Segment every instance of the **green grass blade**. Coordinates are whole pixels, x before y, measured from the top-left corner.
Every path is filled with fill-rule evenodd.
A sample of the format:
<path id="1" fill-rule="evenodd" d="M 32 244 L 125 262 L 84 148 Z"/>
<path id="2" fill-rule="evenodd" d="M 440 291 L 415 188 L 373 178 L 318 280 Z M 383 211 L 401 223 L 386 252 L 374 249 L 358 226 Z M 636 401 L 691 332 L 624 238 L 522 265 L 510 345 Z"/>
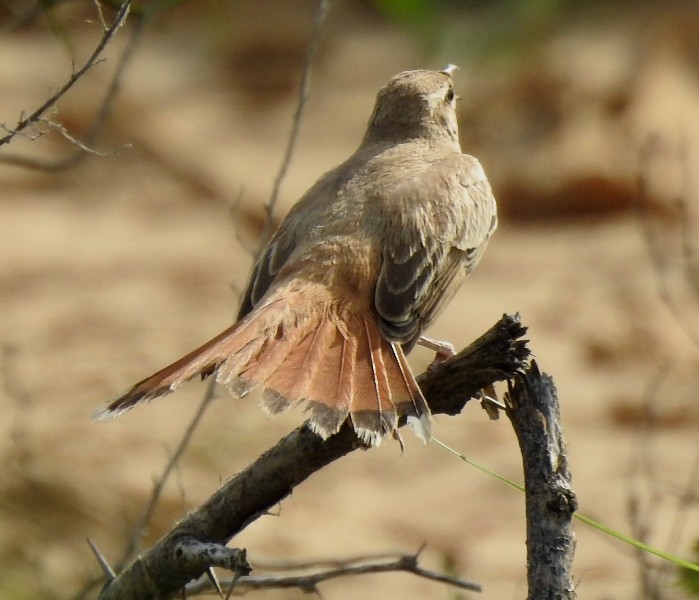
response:
<path id="1" fill-rule="evenodd" d="M 699 564 L 695 564 L 669 553 L 649 545 L 623 533 L 617 531 L 582 514 L 575 512 L 573 516 L 579 521 L 584 523 L 600 531 L 632 546 L 670 562 L 678 566 L 692 571 L 699 572 Z M 521 492 L 525 491 L 523 486 L 503 476 L 498 474 L 484 466 L 477 463 L 446 444 L 432 437 L 433 443 L 484 473 L 513 488 Z"/>

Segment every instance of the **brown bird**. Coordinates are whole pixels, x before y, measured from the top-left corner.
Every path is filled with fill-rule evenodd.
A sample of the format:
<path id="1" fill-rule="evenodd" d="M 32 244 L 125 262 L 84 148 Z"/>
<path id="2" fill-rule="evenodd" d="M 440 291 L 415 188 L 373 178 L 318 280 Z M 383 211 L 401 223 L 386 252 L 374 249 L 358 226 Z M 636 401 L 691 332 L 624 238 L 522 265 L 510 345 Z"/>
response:
<path id="1" fill-rule="evenodd" d="M 395 432 L 400 417 L 406 417 L 419 437 L 427 442 L 430 436 L 430 411 L 405 357 L 417 342 L 439 350 L 443 346 L 420 336 L 478 262 L 497 223 L 496 204 L 483 169 L 476 159 L 460 152 L 451 65 L 442 71 L 415 70 L 398 73 L 380 91 L 364 137 L 357 151 L 342 164 L 321 177 L 288 213 L 256 264 L 235 324 L 201 347 L 130 388 L 95 416 L 100 419 L 115 415 L 139 403 L 166 394 L 192 378 L 214 375 L 217 382 L 242 398 L 256 388 L 262 388 L 262 406 L 272 415 L 304 401 L 312 430 L 325 439 L 339 430 L 348 415 L 360 439 L 377 446 L 386 435 Z"/>

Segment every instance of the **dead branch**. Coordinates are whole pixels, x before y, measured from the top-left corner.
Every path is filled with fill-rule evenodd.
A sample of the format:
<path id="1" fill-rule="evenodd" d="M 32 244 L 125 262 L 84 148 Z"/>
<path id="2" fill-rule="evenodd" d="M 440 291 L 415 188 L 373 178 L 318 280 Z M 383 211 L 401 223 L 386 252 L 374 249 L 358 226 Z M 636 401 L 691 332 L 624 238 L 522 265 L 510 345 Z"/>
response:
<path id="1" fill-rule="evenodd" d="M 510 384 L 506 400 L 506 412 L 515 431 L 523 458 L 526 502 L 528 595 L 529 600 L 573 600 L 576 596 L 572 578 L 572 563 L 575 545 L 572 521 L 577 505 L 577 499 L 571 487 L 571 479 L 560 421 L 559 408 L 555 386 L 551 377 L 541 372 L 533 361 L 525 373 L 516 375 Z"/>
<path id="2" fill-rule="evenodd" d="M 183 554 L 196 543 L 214 544 L 223 547 L 238 533 L 289 495 L 295 487 L 317 471 L 349 453 L 364 447 L 347 423 L 339 433 L 324 441 L 303 425 L 284 438 L 241 473 L 228 482 L 200 507 L 191 513 L 153 547 L 122 572 L 102 592 L 100 599 L 171 597 L 192 580 L 201 576 L 206 570 L 205 561 L 183 561 Z M 511 378 L 522 369 L 530 353 L 521 337 L 526 331 L 518 317 L 505 315 L 499 322 L 467 348 L 435 369 L 420 376 L 419 382 L 434 414 L 458 414 L 470 398 L 478 396 L 481 388 L 493 383 Z M 236 564 L 236 575 L 245 575 L 245 564 Z"/>

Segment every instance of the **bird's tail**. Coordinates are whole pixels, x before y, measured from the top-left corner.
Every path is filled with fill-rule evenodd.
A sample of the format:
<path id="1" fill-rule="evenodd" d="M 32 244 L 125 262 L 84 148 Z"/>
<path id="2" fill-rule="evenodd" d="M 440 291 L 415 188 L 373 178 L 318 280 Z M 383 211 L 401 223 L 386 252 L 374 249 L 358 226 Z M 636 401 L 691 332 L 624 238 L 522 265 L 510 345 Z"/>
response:
<path id="1" fill-rule="evenodd" d="M 305 402 L 312 429 L 324 439 L 336 433 L 349 415 L 356 433 L 366 442 L 375 445 L 396 429 L 399 418 L 406 417 L 418 436 L 426 442 L 430 436 L 430 412 L 401 347 L 383 339 L 374 316 L 316 307 L 312 314 L 290 310 L 296 303 L 288 297 L 278 301 L 271 301 L 256 309 L 244 319 L 178 361 L 134 385 L 94 416 L 99 420 L 115 416 L 139 403 L 170 393 L 181 384 L 198 376 L 203 378 L 215 373 L 215 380 L 242 398 L 259 386 L 262 390 L 262 405 L 271 414 L 277 414 L 298 403 Z"/>

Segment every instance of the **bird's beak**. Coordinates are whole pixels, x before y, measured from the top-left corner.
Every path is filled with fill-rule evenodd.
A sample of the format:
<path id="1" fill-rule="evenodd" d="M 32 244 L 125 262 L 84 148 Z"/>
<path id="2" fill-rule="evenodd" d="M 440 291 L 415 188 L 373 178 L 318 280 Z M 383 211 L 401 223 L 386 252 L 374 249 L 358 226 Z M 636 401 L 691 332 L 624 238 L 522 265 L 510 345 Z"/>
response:
<path id="1" fill-rule="evenodd" d="M 453 73 L 459 69 L 459 67 L 450 63 L 445 68 L 440 71 L 440 73 L 443 73 L 451 77 L 452 73 Z"/>

